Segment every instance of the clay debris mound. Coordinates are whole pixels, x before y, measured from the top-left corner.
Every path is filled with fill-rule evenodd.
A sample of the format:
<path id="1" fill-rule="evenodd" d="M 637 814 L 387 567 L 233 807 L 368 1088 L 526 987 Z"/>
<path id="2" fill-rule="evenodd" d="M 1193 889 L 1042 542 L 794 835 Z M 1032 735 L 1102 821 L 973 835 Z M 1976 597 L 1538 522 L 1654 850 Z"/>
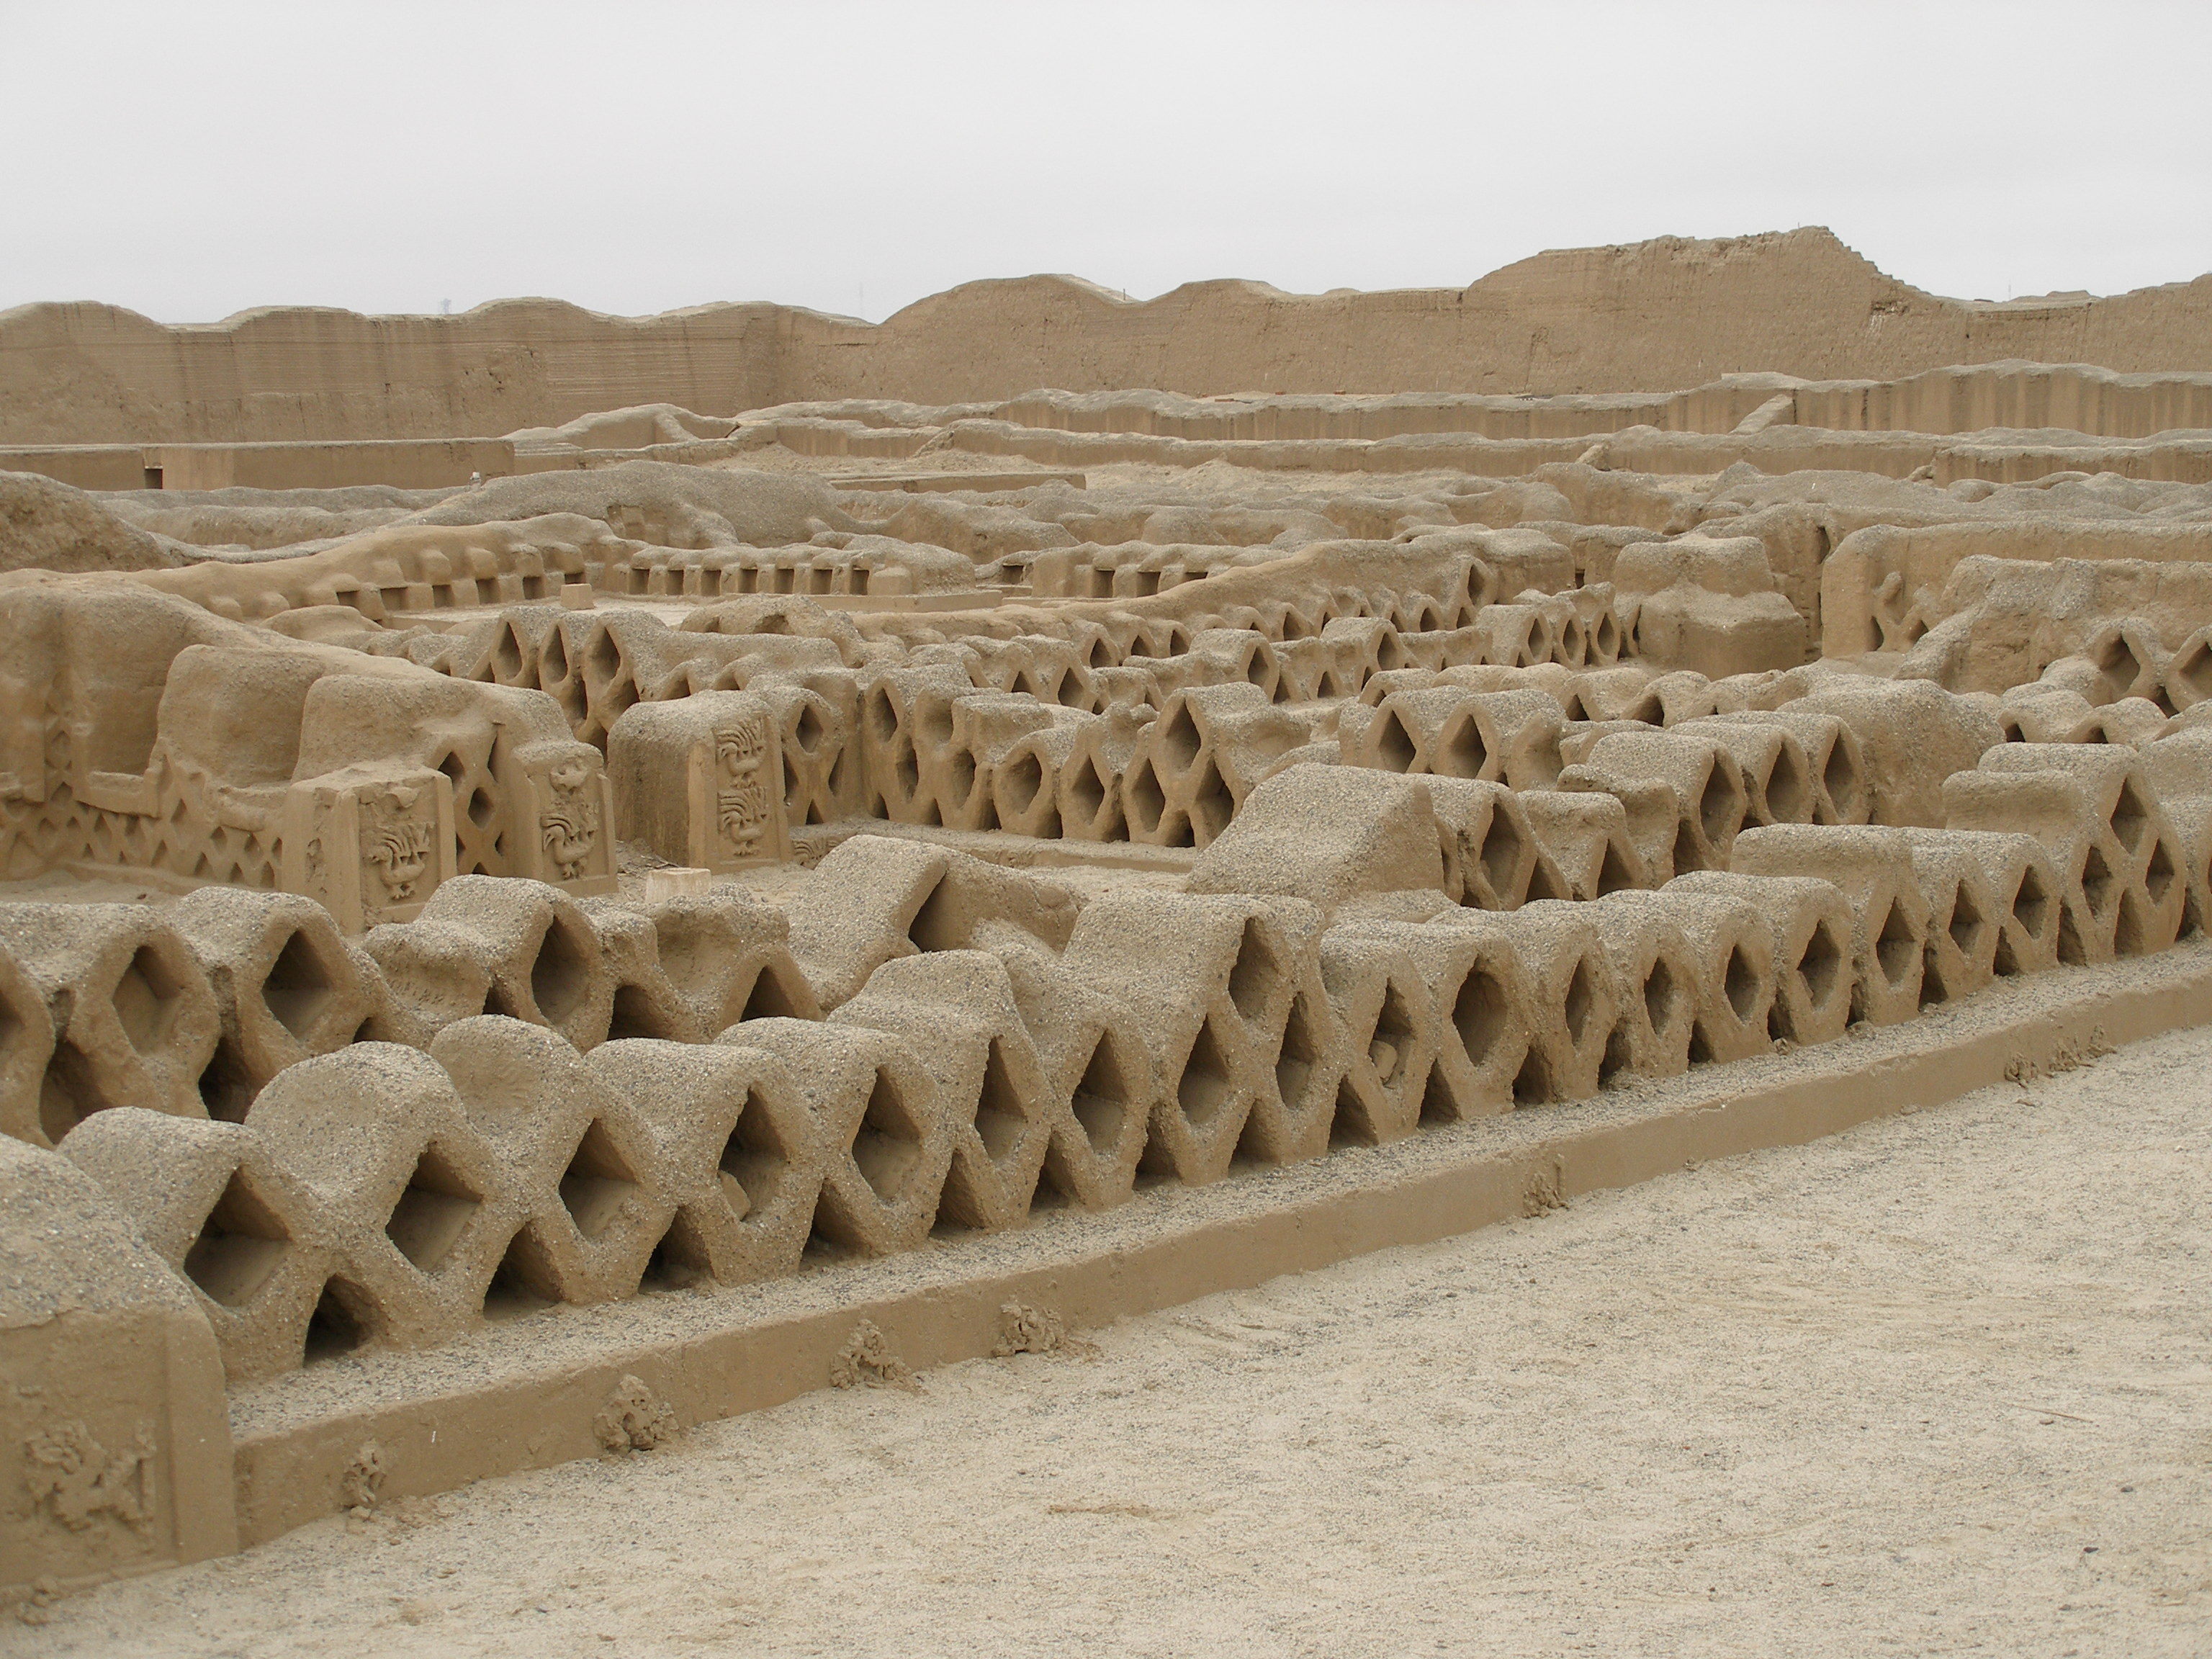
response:
<path id="1" fill-rule="evenodd" d="M 167 568 L 185 562 L 155 538 L 109 511 L 88 493 L 36 474 L 0 471 L 0 572 L 33 569 L 61 572 L 126 571 Z"/>
<path id="2" fill-rule="evenodd" d="M 770 398 L 724 416 L 639 398 L 514 434 L 531 470 L 461 488 L 82 493 L 28 479 L 0 609 L 0 1212 L 86 1245 L 11 1291 L 30 1311 L 96 1284 L 102 1324 L 3 1321 L 10 1364 L 84 1395 L 69 1419 L 20 1401 L 37 1503 L 4 1522 L 9 1572 L 78 1580 L 231 1548 L 240 1515 L 307 1516 L 323 1498 L 234 1506 L 226 1407 L 310 1420 L 331 1395 L 527 1350 L 547 1310 L 820 1282 L 855 1304 L 950 1241 L 984 1253 L 1121 1210 L 1396 1142 L 1427 1146 L 1801 1048 L 1850 1060 L 1852 1037 L 2197 946 L 2212 919 L 2212 429 L 2205 382 L 2185 354 L 2138 375 L 2021 362 L 1850 383 L 1745 373 L 1675 391 L 1197 397 L 1154 389 Z M 642 1372 L 615 1372 L 579 1432 L 610 1454 L 660 1443 L 674 1423 Z M 331 1505 L 367 1509 L 387 1473 L 420 1480 L 400 1388 L 374 1446 L 331 1477 Z M 1774 248 L 1663 252 L 1702 280 L 1748 281 Z M 138 1496 L 157 1449 L 185 1445 L 163 1477 L 180 1496 L 156 1516 Z"/>
<path id="3" fill-rule="evenodd" d="M 560 512 L 580 514 L 647 532 L 645 538 L 660 545 L 766 544 L 805 541 L 818 529 L 842 527 L 831 490 L 813 480 L 750 473 L 730 473 L 632 462 L 586 473 L 557 472 L 492 481 L 418 514 L 415 521 L 431 526 L 461 526 L 527 519 Z"/>
<path id="4" fill-rule="evenodd" d="M 95 492 L 100 505 L 125 521 L 156 535 L 234 557 L 255 551 L 295 556 L 311 544 L 324 544 L 410 518 L 456 492 L 450 489 L 414 490 L 383 486 L 356 486 L 348 488 L 269 491 L 234 487 L 209 490 L 161 489 Z"/>

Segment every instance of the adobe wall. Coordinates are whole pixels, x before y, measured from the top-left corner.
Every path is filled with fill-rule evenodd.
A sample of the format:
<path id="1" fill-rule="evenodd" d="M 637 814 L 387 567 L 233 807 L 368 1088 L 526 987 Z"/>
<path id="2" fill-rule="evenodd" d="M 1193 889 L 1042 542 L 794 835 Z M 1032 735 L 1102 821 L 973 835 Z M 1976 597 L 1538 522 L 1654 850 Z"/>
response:
<path id="1" fill-rule="evenodd" d="M 657 401 L 720 413 L 803 399 L 873 397 L 938 403 L 1009 398 L 1041 386 L 1080 392 L 1141 386 L 1181 392 L 1592 393 L 1694 386 L 1733 372 L 1776 372 L 1810 379 L 1900 379 L 1952 366 L 2015 359 L 2099 365 L 2118 373 L 2212 371 L 2212 276 L 2109 298 L 2064 297 L 1995 305 L 1936 297 L 1890 278 L 1822 229 L 1715 241 L 1675 240 L 1538 254 L 1459 289 L 1294 296 L 1252 282 L 1191 283 L 1151 301 L 1132 303 L 1073 277 L 1042 276 L 964 284 L 872 325 L 770 303 L 712 305 L 637 319 L 605 317 L 552 300 L 502 301 L 455 317 L 368 317 L 331 309 L 264 308 L 214 325 L 170 327 L 101 303 L 40 304 L 0 313 L 0 443 L 33 444 L 486 436 Z M 1934 389 L 1863 423 L 1950 430 L 1951 391 Z M 1820 418 L 1846 428 L 1863 422 L 1841 407 Z"/>
<path id="2" fill-rule="evenodd" d="M 588 410 L 662 400 L 713 410 L 776 401 L 780 339 L 793 314 L 786 307 L 725 304 L 634 319 L 603 316 L 555 300 L 519 300 L 487 304 L 460 316 L 366 316 L 332 308 L 267 307 L 206 325 L 165 326 L 121 307 L 91 302 L 33 304 L 0 313 L 0 442 L 42 445 L 148 442 L 326 441 L 496 436 L 523 427 L 558 423 Z"/>

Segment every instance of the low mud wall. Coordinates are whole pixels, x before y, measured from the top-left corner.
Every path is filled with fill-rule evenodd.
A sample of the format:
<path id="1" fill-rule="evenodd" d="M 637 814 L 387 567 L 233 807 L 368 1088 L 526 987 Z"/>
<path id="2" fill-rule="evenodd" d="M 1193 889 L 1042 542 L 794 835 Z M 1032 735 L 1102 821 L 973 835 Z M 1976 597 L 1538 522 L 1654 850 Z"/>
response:
<path id="1" fill-rule="evenodd" d="M 661 1408 L 660 1432 L 770 1407 L 818 1389 L 885 1380 L 853 1362 L 862 1322 L 881 1334 L 877 1353 L 902 1370 L 947 1364 L 1231 1290 L 1383 1249 L 1420 1244 L 1564 1206 L 1587 1194 L 1633 1185 L 1698 1162 L 1820 1139 L 1879 1119 L 1935 1107 L 1978 1089 L 2064 1070 L 2113 1047 L 2212 1020 L 2212 947 L 2198 942 L 2150 963 L 2068 971 L 1832 1048 L 1741 1062 L 1606 1100 L 1494 1118 L 1245 1182 L 1158 1192 L 1106 1216 L 965 1243 L 899 1266 L 831 1270 L 678 1310 L 630 1302 L 570 1322 L 553 1351 L 520 1346 L 397 1356 L 382 1372 L 340 1390 L 296 1382 L 233 1406 L 240 1542 L 254 1544 L 342 1509 L 365 1448 L 374 1448 L 382 1499 L 430 1495 L 482 1479 L 609 1452 L 609 1424 Z"/>

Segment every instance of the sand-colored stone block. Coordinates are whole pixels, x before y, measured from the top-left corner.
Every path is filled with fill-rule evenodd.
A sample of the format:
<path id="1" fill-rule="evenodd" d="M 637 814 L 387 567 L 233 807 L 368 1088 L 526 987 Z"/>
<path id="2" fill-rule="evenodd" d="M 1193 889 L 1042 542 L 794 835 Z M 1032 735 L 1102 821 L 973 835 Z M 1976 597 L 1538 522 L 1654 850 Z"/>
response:
<path id="1" fill-rule="evenodd" d="M 1310 741 L 1310 727 L 1276 707 L 1260 687 L 1241 683 L 1182 690 L 1165 698 L 1158 719 L 1143 730 L 1122 781 L 1122 807 L 1131 839 L 1156 845 L 1207 847 L 1229 827 L 1255 789 L 1287 752 Z"/>
<path id="2" fill-rule="evenodd" d="M 1151 1052 L 1141 1035 L 1135 1010 L 1091 986 L 1086 978 L 1032 941 L 1007 935 L 995 947 L 1036 1048 L 1045 1080 L 1050 1135 L 1036 1201 L 1099 1209 L 1123 1201 L 1131 1194 L 1158 1089 Z"/>
<path id="3" fill-rule="evenodd" d="M 1464 904 L 1487 910 L 1511 910 L 1531 900 L 1568 896 L 1569 881 L 1540 839 L 1522 807 L 1522 797 L 1503 785 L 1474 781 L 1431 779 L 1425 781 L 1437 826 L 1442 854 L 1443 877 L 1440 891 Z"/>
<path id="4" fill-rule="evenodd" d="M 939 1226 L 993 1231 L 1018 1224 L 1029 1212 L 1051 1139 L 1054 1112 L 1050 1083 L 1015 1000 L 1005 963 L 987 951 L 949 950 L 885 963 L 871 975 L 866 988 L 829 1016 L 833 1022 L 889 1032 L 907 1044 L 932 1080 L 952 1130 L 952 1154 L 937 1213 Z"/>
<path id="5" fill-rule="evenodd" d="M 271 1160 L 313 1195 L 331 1270 L 299 1311 L 310 1354 L 348 1352 L 374 1345 L 427 1346 L 474 1327 L 483 1312 L 488 1287 L 514 1228 L 531 1204 L 530 1180 L 501 1161 L 499 1144 L 475 1125 L 441 1064 L 418 1051 L 390 1044 L 362 1043 L 289 1067 L 258 1096 L 246 1123 Z"/>
<path id="6" fill-rule="evenodd" d="M 1698 872 L 1678 877 L 1662 890 L 1671 893 L 1713 894 L 1750 903 L 1767 922 L 1776 988 L 1767 1019 L 1772 1037 L 1798 1046 L 1829 1042 L 1844 1036 L 1850 1019 L 1854 998 L 1853 913 L 1839 889 L 1820 877 L 1754 875 L 1736 872 Z"/>
<path id="7" fill-rule="evenodd" d="M 1662 858 L 1655 845 L 1644 854 L 1647 868 L 1662 866 L 1672 873 L 1727 867 L 1729 848 L 1745 820 L 1747 799 L 1741 769 L 1732 748 L 1719 740 L 1673 730 L 1648 732 L 1618 732 L 1601 738 L 1582 763 L 1562 771 L 1559 786 L 1568 791 L 1601 791 L 1640 805 L 1652 783 L 1665 784 L 1677 802 L 1673 832 Z"/>
<path id="8" fill-rule="evenodd" d="M 1814 713 L 1796 703 L 1777 710 L 1748 710 L 1707 717 L 1717 725 L 1774 726 L 1795 738 L 1803 751 L 1806 778 L 1814 795 L 1810 822 L 1825 824 L 1849 824 L 1868 823 L 1872 811 L 1872 794 L 1866 782 L 1866 763 L 1854 730 L 1838 714 Z M 1771 816 L 1769 822 L 1796 821 Z"/>
<path id="9" fill-rule="evenodd" d="M 493 972 L 479 937 L 467 928 L 419 920 L 407 923 L 385 924 L 373 929 L 362 939 L 362 951 L 376 965 L 385 988 L 383 1004 L 364 1033 L 369 1039 L 424 1048 L 443 1026 L 482 1013 L 492 992 Z"/>
<path id="10" fill-rule="evenodd" d="M 186 943 L 154 908 L 135 905 L 21 904 L 0 906 L 0 942 L 46 1003 L 54 1041 L 39 1085 L 38 1122 L 49 1143 L 56 1143 L 93 1112 L 118 1106 L 137 1106 L 185 1116 L 207 1115 L 198 1085 L 221 1036 L 221 1015 L 204 974 Z"/>
<path id="11" fill-rule="evenodd" d="M 0 1515 L 0 1596 L 17 1601 L 44 1579 L 64 1589 L 234 1552 L 239 1546 L 232 1488 L 232 1451 L 218 1344 L 186 1286 L 137 1239 L 125 1214 L 89 1176 L 63 1156 L 0 1136 L 0 1234 L 9 1269 L 0 1279 L 0 1435 L 16 1462 L 14 1491 Z"/>
<path id="12" fill-rule="evenodd" d="M 1058 815 L 1063 838 L 1075 841 L 1102 842 L 1128 839 L 1121 781 L 1136 756 L 1144 728 L 1158 717 L 1150 703 L 1116 702 L 1103 709 L 1097 724 L 1079 725 L 1056 787 Z"/>
<path id="13" fill-rule="evenodd" d="M 657 1163 L 658 1147 L 635 1116 L 584 1065 L 582 1056 L 552 1030 L 495 1015 L 460 1021 L 437 1033 L 428 1054 L 448 1073 L 471 1124 L 501 1158 L 520 1224 L 501 1245 L 481 1307 L 485 1318 L 501 1320 L 526 1315 L 553 1303 L 590 1304 L 634 1292 L 673 1213 Z"/>
<path id="14" fill-rule="evenodd" d="M 1819 797 L 1808 755 L 1796 734 L 1783 726 L 1753 724 L 1709 717 L 1670 728 L 1673 732 L 1688 738 L 1709 738 L 1729 752 L 1738 766 L 1745 793 L 1744 823 L 1753 825 L 1778 823 L 1810 823 L 1817 821 Z"/>
<path id="15" fill-rule="evenodd" d="M 1772 954 L 1772 933 L 1766 919 L 1753 903 L 1730 894 L 1704 893 L 1669 885 L 1648 897 L 1680 928 L 1695 971 L 1694 1013 L 1688 1048 L 1690 1064 L 1727 1062 L 1768 1052 L 1773 1043 L 1768 1024 L 1777 993 L 1777 973 Z M 1620 895 L 1612 902 L 1647 902 L 1646 896 Z"/>
<path id="16" fill-rule="evenodd" d="M 2002 741 L 2002 730 L 1993 707 L 1986 701 L 1955 696 L 1927 681 L 1912 680 L 1848 684 L 1832 678 L 1791 706 L 1791 712 L 1836 714 L 1851 729 L 1859 744 L 1873 823 L 1942 828 L 1946 821 L 1942 790 L 1945 777 L 1974 767 L 1986 751 Z"/>
<path id="17" fill-rule="evenodd" d="M 1312 908 L 1242 895 L 1176 894 L 1139 890 L 1107 896 L 1087 906 L 1061 960 L 1067 969 L 1133 1012 L 1136 1033 L 1151 1048 L 1155 1083 L 1145 1165 L 1194 1184 L 1224 1176 L 1255 1109 L 1267 1103 L 1261 1137 L 1273 1159 L 1310 1156 L 1327 1142 L 1326 1123 L 1334 1106 L 1334 1075 L 1341 1069 L 1334 1012 L 1312 972 L 1318 918 Z M 1279 1077 L 1273 1068 L 1288 1044 L 1293 1070 Z"/>
<path id="18" fill-rule="evenodd" d="M 172 921 L 205 974 L 221 1018 L 222 1036 L 198 1085 L 210 1115 L 237 1121 L 262 1086 L 289 1065 L 350 1044 L 382 1011 L 387 997 L 374 961 L 341 938 L 328 910 L 301 896 L 208 886 L 186 896 L 172 911 Z"/>
<path id="19" fill-rule="evenodd" d="M 441 772 L 400 764 L 366 763 L 326 772 L 292 785 L 283 805 L 283 885 L 327 910 L 346 933 L 414 918 L 438 886 L 457 873 L 453 781 Z"/>
<path id="20" fill-rule="evenodd" d="M 881 964 L 901 956 L 968 948 L 993 927 L 1012 927 L 1056 948 L 1066 942 L 1079 909 L 1073 895 L 1062 886 L 924 842 L 866 836 L 848 839 L 820 862 L 801 899 L 791 906 L 790 951 L 813 985 L 820 1006 L 834 1007 L 854 994 Z"/>
<path id="21" fill-rule="evenodd" d="M 1518 1106 L 1584 1099 L 1597 1091 L 1619 1012 L 1618 987 L 1594 919 L 1584 905 L 1569 901 L 1538 900 L 1505 915 L 1463 910 L 1442 916 L 1432 926 L 1467 927 L 1497 939 L 1519 964 L 1528 1050 L 1512 1082 L 1512 1098 Z"/>
<path id="22" fill-rule="evenodd" d="M 1515 799 L 1535 841 L 1564 877 L 1569 897 L 1587 902 L 1616 890 L 1650 886 L 1646 867 L 1632 834 L 1626 806 L 1619 797 L 1607 793 L 1534 790 L 1517 793 Z"/>
<path id="23" fill-rule="evenodd" d="M 1910 839 L 1901 831 L 1887 828 L 1789 824 L 1762 827 L 1738 836 L 1730 866 L 1737 872 L 1754 875 L 1817 877 L 1838 887 L 1851 908 L 1854 921 L 1851 968 L 1854 982 L 1852 1018 L 1882 1026 L 1911 1018 L 1919 1009 L 1929 921 L 1928 906 L 1913 866 Z"/>
<path id="24" fill-rule="evenodd" d="M 98 1181 L 120 1213 L 130 1215 L 142 1241 L 191 1290 L 221 1352 L 225 1374 L 234 1382 L 251 1382 L 299 1367 L 313 1336 L 319 1353 L 332 1328 L 327 1316 L 318 1329 L 314 1318 L 342 1260 L 335 1233 L 315 1196 L 276 1158 L 261 1133 L 239 1124 L 178 1118 L 132 1107 L 97 1114 L 70 1133 L 64 1150 L 70 1161 Z M 383 1322 L 349 1279 L 348 1294 L 372 1322 L 357 1325 L 363 1334 Z"/>
<path id="25" fill-rule="evenodd" d="M 1343 1032 L 1345 1066 L 1329 1137 L 1333 1145 L 1382 1145 L 1411 1135 L 1419 1125 L 1438 1041 L 1434 1001 L 1419 963 L 1403 947 L 1404 924 L 1353 923 L 1330 928 L 1319 944 L 1322 979 Z"/>
<path id="26" fill-rule="evenodd" d="M 922 1247 L 934 1222 L 958 1127 L 942 1109 L 935 1081 L 903 1042 L 890 1033 L 859 1025 L 768 1018 L 726 1036 L 748 1048 L 775 1054 L 815 1117 L 823 1155 L 822 1183 L 811 1224 L 815 1233 L 834 1248 L 864 1256 L 882 1256 Z"/>
<path id="27" fill-rule="evenodd" d="M 440 887 L 421 920 L 467 938 L 489 978 L 479 1010 L 546 1026 L 580 1049 L 604 1040 L 611 1016 L 614 986 L 591 921 L 566 892 L 541 882 L 466 876 Z"/>
<path id="28" fill-rule="evenodd" d="M 1303 898 L 1328 910 L 1363 894 L 1414 889 L 1442 889 L 1445 879 L 1437 822 L 1426 783 L 1360 769 L 1301 765 L 1277 775 L 1259 787 L 1228 831 L 1209 846 L 1193 868 L 1189 884 L 1193 892 L 1273 894 Z"/>
<path id="29" fill-rule="evenodd" d="M 2132 956 L 2163 950 L 2178 937 L 2188 899 L 2185 850 L 2132 749 L 2108 744 L 2003 744 L 1984 756 L 1981 770 L 1997 775 L 2027 775 L 2048 770 L 2074 778 L 2081 789 L 2089 814 L 2086 837 L 2092 844 L 2081 864 L 2085 896 L 2100 880 L 2098 865 L 2118 886 L 2112 902 L 2112 949 L 2116 955 Z"/>
<path id="30" fill-rule="evenodd" d="M 721 872 L 788 859 L 789 846 L 781 722 L 765 699 L 750 693 L 719 692 L 634 706 L 617 719 L 608 733 L 608 773 L 618 831 L 672 864 Z"/>
<path id="31" fill-rule="evenodd" d="M 770 1050 L 718 1042 L 704 1047 L 649 1040 L 627 1040 L 602 1044 L 584 1059 L 585 1068 L 607 1097 L 621 1103 L 653 1150 L 643 1176 L 652 1195 L 623 1198 L 666 1220 L 642 1267 L 645 1282 L 658 1289 L 707 1280 L 730 1285 L 777 1276 L 795 1270 L 812 1226 L 827 1158 L 828 1125 L 815 1113 L 784 1060 Z"/>
<path id="32" fill-rule="evenodd" d="M 1600 1070 L 1600 1086 L 1678 1076 L 1687 1071 L 1703 975 L 1686 932 L 1665 906 L 1642 902 L 1644 896 L 1625 889 L 1592 902 L 1590 915 L 1612 972 L 1618 1006 L 1615 1022 Z"/>

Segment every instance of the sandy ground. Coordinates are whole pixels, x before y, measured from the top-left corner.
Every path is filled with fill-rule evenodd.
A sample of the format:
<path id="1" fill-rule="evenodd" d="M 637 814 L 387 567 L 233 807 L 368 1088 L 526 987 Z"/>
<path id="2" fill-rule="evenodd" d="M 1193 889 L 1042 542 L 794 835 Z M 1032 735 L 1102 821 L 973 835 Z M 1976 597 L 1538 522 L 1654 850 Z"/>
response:
<path id="1" fill-rule="evenodd" d="M 688 1435 L 675 1448 L 504 1480 L 362 1520 L 322 1522 L 239 1558 L 64 1600 L 45 1628 L 0 1631 L 6 1655 L 1405 1654 L 2205 1656 L 2212 1644 L 2212 1030 L 2155 1039 L 2078 1071 L 1796 1149 L 1746 1156 L 1432 1247 L 1387 1253 L 1096 1332 L 1099 1352 L 972 1362 L 925 1375 L 917 1391 L 826 1392 Z"/>

